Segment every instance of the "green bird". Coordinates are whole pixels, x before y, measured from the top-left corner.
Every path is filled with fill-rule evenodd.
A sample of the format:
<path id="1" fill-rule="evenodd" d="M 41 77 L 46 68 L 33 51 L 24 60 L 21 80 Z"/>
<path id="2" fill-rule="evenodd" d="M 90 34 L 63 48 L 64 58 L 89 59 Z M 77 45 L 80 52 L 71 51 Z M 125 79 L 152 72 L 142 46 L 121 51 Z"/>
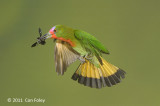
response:
<path id="1" fill-rule="evenodd" d="M 125 78 L 125 76 L 126 72 L 119 68 L 107 62 L 106 60 L 102 58 L 102 54 L 109 54 L 109 52 L 100 41 L 90 34 L 84 31 L 75 29 L 62 25 L 56 25 L 50 29 L 48 33 L 43 36 L 43 40 L 44 38 L 46 39 L 50 38 L 55 39 L 56 42 L 55 47 L 55 51 L 54 55 L 55 59 L 55 68 L 56 72 L 60 75 L 63 75 L 66 71 L 68 66 L 77 60 L 80 60 L 81 62 L 74 74 L 73 73 L 72 79 L 76 81 L 78 80 L 78 84 L 79 83 L 92 88 L 101 88 L 106 86 L 111 87 L 111 86 L 121 82 L 121 78 Z"/>

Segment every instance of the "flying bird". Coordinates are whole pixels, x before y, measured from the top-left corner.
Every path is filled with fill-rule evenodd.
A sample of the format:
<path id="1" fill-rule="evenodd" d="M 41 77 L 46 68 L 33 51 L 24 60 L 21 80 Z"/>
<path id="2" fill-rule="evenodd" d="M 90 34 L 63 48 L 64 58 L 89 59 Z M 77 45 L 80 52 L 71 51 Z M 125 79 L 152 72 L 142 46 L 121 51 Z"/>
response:
<path id="1" fill-rule="evenodd" d="M 76 81 L 78 80 L 78 83 L 88 86 L 92 88 L 101 88 L 106 86 L 110 87 L 117 84 L 121 82 L 121 79 L 125 78 L 125 76 L 126 72 L 119 68 L 111 64 L 105 60 L 102 56 L 102 54 L 109 54 L 109 52 L 102 43 L 93 36 L 90 34 L 84 31 L 75 29 L 62 25 L 56 25 L 50 29 L 48 33 L 42 36 L 41 37 L 42 32 L 39 29 L 40 37 L 36 38 L 39 40 L 34 44 L 33 43 L 32 47 L 37 46 L 35 45 L 40 44 L 44 45 L 45 44 L 45 40 L 50 38 L 55 40 L 56 44 L 55 45 L 55 50 L 54 54 L 55 62 L 55 69 L 59 76 L 60 75 L 64 75 L 64 72 L 66 72 L 68 66 L 77 60 L 80 60 L 80 64 L 72 76 L 72 79 Z"/>

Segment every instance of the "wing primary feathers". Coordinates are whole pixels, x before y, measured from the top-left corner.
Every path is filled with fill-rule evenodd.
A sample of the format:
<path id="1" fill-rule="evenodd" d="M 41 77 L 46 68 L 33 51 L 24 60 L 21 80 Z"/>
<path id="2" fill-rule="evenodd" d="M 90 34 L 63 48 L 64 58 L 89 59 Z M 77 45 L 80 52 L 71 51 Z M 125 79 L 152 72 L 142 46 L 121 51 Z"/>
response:
<path id="1" fill-rule="evenodd" d="M 55 64 L 56 72 L 61 75 L 63 75 L 65 71 L 66 71 L 68 66 L 72 63 L 76 61 L 80 56 L 77 52 L 73 50 L 71 46 L 66 42 L 63 42 L 59 40 L 56 40 L 55 51 L 54 53 L 55 57 L 54 55 L 55 59 Z"/>

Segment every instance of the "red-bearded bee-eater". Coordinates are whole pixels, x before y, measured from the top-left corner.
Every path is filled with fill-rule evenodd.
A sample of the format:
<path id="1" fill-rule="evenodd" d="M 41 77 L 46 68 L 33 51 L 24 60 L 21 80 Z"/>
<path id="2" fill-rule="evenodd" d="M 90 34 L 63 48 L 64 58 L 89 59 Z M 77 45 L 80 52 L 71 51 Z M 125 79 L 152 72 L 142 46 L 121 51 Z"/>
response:
<path id="1" fill-rule="evenodd" d="M 73 73 L 72 79 L 76 81 L 77 79 L 79 83 L 92 88 L 101 88 L 106 86 L 111 87 L 111 86 L 121 82 L 121 78 L 125 78 L 125 74 L 126 72 L 119 68 L 109 63 L 104 59 L 102 57 L 102 53 L 107 54 L 109 54 L 109 51 L 104 47 L 100 41 L 90 34 L 84 31 L 80 30 L 76 30 L 66 26 L 62 25 L 57 25 L 53 27 L 52 27 L 47 34 L 45 34 L 43 38 L 48 39 L 48 38 L 52 38 L 56 41 L 54 57 L 55 57 L 55 68 L 57 73 L 61 75 L 63 75 L 69 65 L 77 60 L 80 60 L 81 62 L 74 74 Z"/>

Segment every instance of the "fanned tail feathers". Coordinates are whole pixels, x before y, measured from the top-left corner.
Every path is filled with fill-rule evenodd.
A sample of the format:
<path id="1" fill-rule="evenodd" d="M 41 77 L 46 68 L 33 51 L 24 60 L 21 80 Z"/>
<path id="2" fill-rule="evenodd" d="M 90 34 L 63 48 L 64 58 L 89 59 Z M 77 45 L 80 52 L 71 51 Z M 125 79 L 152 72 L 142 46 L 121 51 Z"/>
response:
<path id="1" fill-rule="evenodd" d="M 102 58 L 101 57 L 103 64 L 102 66 L 101 64 L 99 68 L 98 68 L 91 63 L 90 63 L 87 59 L 85 63 L 80 64 L 78 68 L 74 74 L 73 73 L 72 79 L 74 80 L 78 80 L 79 83 L 84 85 L 87 86 L 94 88 L 101 88 L 106 86 L 111 87 L 112 85 L 116 85 L 116 84 L 121 82 L 121 78 L 125 78 L 125 76 L 126 72 L 119 68 L 109 63 L 105 60 Z"/>

